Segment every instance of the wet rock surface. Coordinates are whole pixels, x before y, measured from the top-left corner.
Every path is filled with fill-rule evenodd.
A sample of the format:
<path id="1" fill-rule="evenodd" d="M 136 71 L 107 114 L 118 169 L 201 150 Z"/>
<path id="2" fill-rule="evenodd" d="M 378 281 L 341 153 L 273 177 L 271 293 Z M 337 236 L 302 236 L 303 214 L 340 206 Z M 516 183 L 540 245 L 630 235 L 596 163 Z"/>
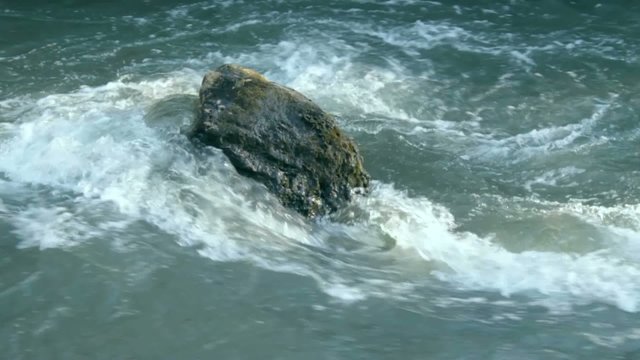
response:
<path id="1" fill-rule="evenodd" d="M 354 194 L 367 192 L 370 178 L 363 166 L 363 162 L 355 143 L 338 128 L 335 119 L 299 92 L 270 81 L 254 70 L 237 65 L 223 65 L 205 76 L 199 94 L 199 113 L 190 136 L 206 145 L 210 145 L 221 149 L 240 174 L 254 179 L 262 183 L 279 198 L 283 204 L 296 210 L 305 216 L 310 217 L 331 213 L 352 199 Z"/>

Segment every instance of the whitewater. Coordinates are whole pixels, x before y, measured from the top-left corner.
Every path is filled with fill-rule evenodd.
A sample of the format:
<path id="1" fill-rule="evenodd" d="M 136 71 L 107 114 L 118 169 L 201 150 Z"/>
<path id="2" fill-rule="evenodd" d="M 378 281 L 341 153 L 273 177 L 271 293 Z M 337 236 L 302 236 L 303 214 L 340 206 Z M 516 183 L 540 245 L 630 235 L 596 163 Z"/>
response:
<path id="1" fill-rule="evenodd" d="M 301 2 L 195 2 L 189 5 L 165 0 L 149 8 L 132 4 L 116 9 L 100 5 L 48 6 L 7 5 L 0 13 L 4 27 L 16 33 L 0 49 L 0 253 L 0 357 L 13 359 L 90 358 L 319 358 L 544 359 L 634 359 L 640 357 L 640 208 L 639 43 L 636 5 L 547 3 L 504 1 L 489 6 L 466 2 L 405 1 Z M 337 117 L 340 126 L 357 142 L 374 181 L 372 192 L 334 214 L 311 221 L 284 207 L 261 185 L 239 175 L 219 149 L 194 147 L 183 134 L 195 117 L 197 94 L 204 72 L 227 62 L 254 67 L 271 79 L 304 93 Z"/>

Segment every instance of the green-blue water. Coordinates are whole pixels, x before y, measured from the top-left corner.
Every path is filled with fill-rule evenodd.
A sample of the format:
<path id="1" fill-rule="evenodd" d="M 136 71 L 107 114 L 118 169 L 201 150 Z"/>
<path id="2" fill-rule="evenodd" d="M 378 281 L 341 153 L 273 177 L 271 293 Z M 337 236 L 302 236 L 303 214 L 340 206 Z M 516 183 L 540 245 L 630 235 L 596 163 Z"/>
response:
<path id="1" fill-rule="evenodd" d="M 421 1 L 417 0 L 297 1 L 147 1 L 111 2 L 0 0 L 0 359 L 640 359 L 640 7 L 637 1 Z M 253 67 L 271 79 L 301 91 L 336 116 L 344 130 L 357 141 L 375 183 L 373 193 L 329 218 L 312 223 L 281 207 L 261 186 L 239 176 L 218 150 L 194 150 L 179 130 L 193 119 L 193 105 L 203 74 L 229 61 Z"/>

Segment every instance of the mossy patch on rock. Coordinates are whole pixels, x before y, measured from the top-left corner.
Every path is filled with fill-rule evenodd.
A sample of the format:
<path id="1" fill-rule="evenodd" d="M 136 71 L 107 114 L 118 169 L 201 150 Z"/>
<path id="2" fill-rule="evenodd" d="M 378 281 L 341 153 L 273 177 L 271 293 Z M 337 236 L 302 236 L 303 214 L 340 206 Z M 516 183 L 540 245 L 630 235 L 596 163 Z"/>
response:
<path id="1" fill-rule="evenodd" d="M 205 75 L 199 94 L 199 115 L 190 136 L 205 144 L 221 148 L 239 173 L 261 182 L 286 205 L 309 217 L 326 214 L 334 211 L 352 198 L 354 192 L 367 192 L 370 178 L 364 169 L 361 157 L 354 142 L 338 128 L 335 119 L 299 92 L 269 81 L 255 70 L 232 64 L 222 66 Z"/>

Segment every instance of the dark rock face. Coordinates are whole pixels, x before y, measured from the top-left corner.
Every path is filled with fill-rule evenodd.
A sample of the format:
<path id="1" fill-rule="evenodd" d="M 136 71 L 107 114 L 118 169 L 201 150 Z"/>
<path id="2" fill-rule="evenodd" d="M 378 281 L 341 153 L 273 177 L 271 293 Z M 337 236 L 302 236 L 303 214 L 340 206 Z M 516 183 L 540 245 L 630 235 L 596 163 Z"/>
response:
<path id="1" fill-rule="evenodd" d="M 278 196 L 282 203 L 308 217 L 330 213 L 351 199 L 354 192 L 366 192 L 370 177 L 363 168 L 362 159 L 353 141 L 342 133 L 331 115 L 323 111 L 309 99 L 294 90 L 269 81 L 254 70 L 236 65 L 223 65 L 205 76 L 199 94 L 200 103 L 199 116 L 190 135 L 205 144 L 221 148 L 240 174 L 257 180 Z"/>

